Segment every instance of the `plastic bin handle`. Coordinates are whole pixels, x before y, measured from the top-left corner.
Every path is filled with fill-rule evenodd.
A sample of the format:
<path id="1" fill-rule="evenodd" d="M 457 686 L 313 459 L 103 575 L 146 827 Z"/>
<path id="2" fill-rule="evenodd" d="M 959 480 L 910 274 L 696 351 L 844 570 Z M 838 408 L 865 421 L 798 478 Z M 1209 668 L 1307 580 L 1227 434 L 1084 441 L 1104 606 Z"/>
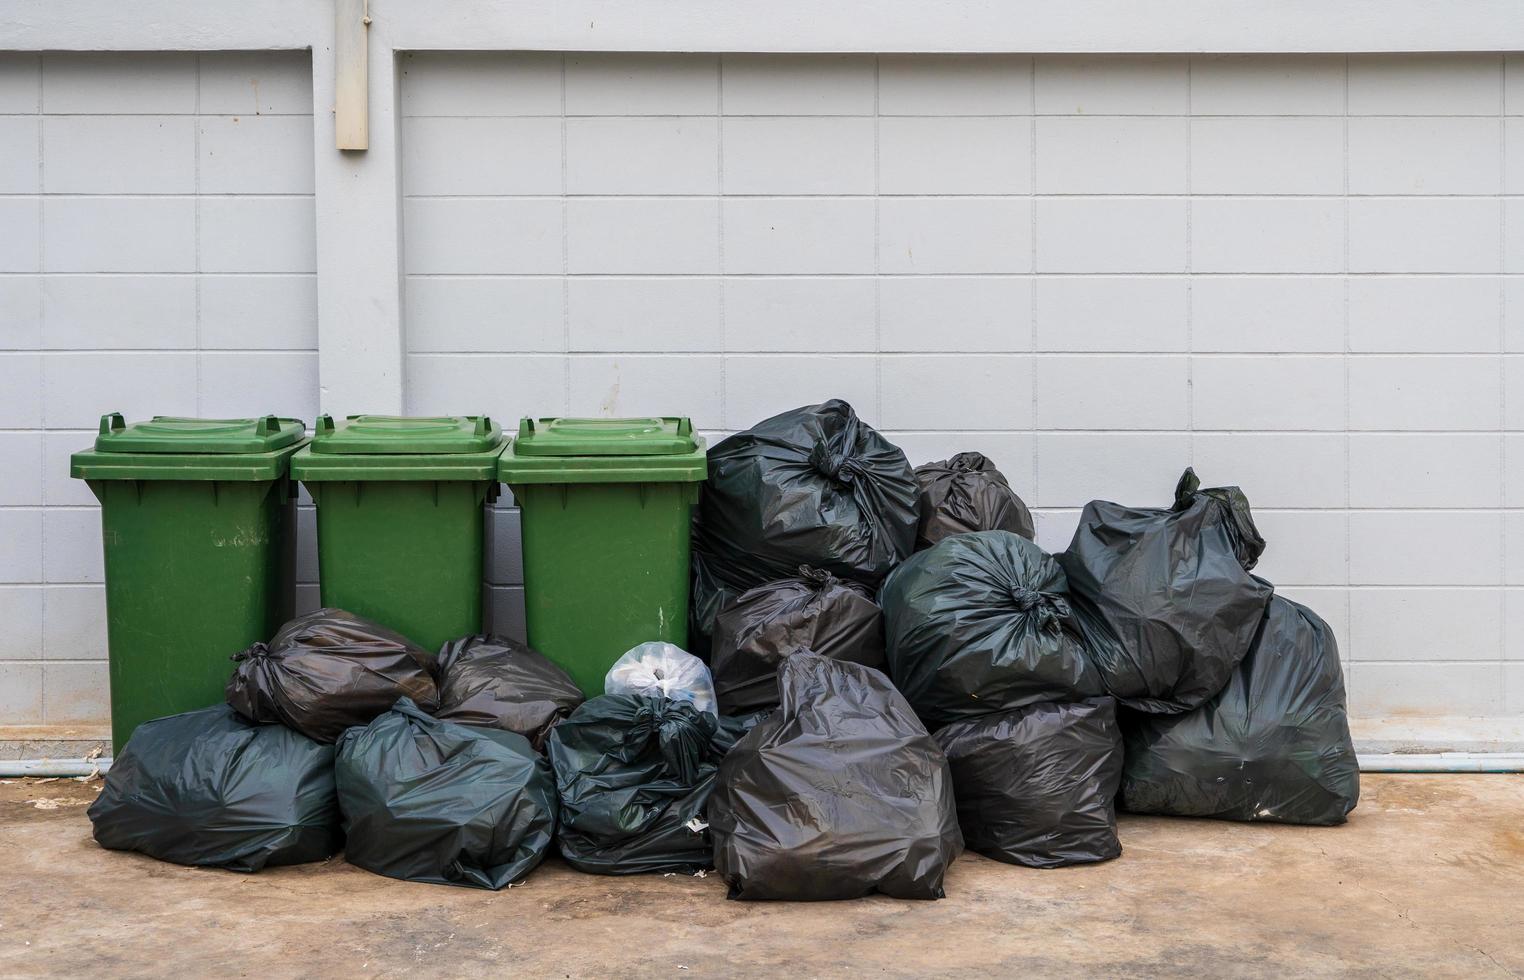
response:
<path id="1" fill-rule="evenodd" d="M 280 431 L 281 427 L 280 419 L 275 415 L 271 414 L 262 417 L 256 422 L 255 433 L 258 436 L 266 436 Z"/>
<path id="2" fill-rule="evenodd" d="M 318 417 L 315 423 L 314 432 L 319 433 L 332 432 L 335 428 L 333 419 L 331 414 L 325 413 Z"/>
<path id="3" fill-rule="evenodd" d="M 482 415 L 477 418 L 474 433 L 477 436 L 484 436 L 490 433 L 492 423 L 488 415 Z"/>
<path id="4" fill-rule="evenodd" d="M 105 435 L 124 430 L 126 426 L 124 416 L 120 413 L 113 412 L 102 415 L 100 422 L 99 433 Z"/>
<path id="5" fill-rule="evenodd" d="M 518 440 L 522 441 L 533 434 L 535 430 L 534 422 L 532 418 L 526 416 L 521 418 L 518 429 Z"/>

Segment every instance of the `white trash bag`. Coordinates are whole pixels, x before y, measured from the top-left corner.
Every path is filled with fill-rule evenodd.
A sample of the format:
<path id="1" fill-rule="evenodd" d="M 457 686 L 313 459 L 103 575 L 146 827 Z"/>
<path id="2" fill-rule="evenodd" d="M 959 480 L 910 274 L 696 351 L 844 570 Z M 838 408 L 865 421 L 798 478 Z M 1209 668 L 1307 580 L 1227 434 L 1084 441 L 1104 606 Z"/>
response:
<path id="1" fill-rule="evenodd" d="M 647 696 L 664 696 L 671 699 L 689 701 L 698 710 L 717 716 L 717 703 L 710 670 L 702 661 L 673 644 L 659 641 L 641 643 L 621 656 L 608 671 L 605 680 L 605 695 L 625 694 Z"/>

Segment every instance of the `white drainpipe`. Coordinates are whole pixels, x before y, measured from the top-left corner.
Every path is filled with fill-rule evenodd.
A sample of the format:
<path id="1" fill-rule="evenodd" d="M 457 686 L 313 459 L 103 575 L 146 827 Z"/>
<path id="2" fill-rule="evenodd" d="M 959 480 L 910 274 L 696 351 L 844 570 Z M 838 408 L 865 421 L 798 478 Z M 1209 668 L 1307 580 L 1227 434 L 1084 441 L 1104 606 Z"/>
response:
<path id="1" fill-rule="evenodd" d="M 37 777 L 76 777 L 87 776 L 93 773 L 103 774 L 111 767 L 111 758 L 85 759 L 50 758 L 29 760 L 0 760 L 0 778 Z"/>

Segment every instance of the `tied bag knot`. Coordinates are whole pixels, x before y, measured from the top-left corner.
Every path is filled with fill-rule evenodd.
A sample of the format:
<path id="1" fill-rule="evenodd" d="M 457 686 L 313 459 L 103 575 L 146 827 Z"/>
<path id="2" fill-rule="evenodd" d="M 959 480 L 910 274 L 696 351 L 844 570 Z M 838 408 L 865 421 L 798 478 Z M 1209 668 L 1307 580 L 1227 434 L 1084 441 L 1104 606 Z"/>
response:
<path id="1" fill-rule="evenodd" d="M 810 461 L 815 470 L 839 486 L 849 486 L 866 473 L 861 461 L 855 457 L 833 452 L 829 448 L 824 442 L 817 442 L 811 452 Z"/>
<path id="2" fill-rule="evenodd" d="M 626 747 L 636 752 L 655 738 L 668 771 L 687 786 L 697 781 L 709 743 L 717 728 L 717 717 L 695 709 L 691 703 L 664 698 L 646 697 L 636 713 L 625 740 Z"/>
<path id="3" fill-rule="evenodd" d="M 269 656 L 269 649 L 267 644 L 263 642 L 256 642 L 245 649 L 234 653 L 229 656 L 231 661 L 240 663 L 246 660 L 256 660 L 265 658 Z"/>
<path id="4" fill-rule="evenodd" d="M 1235 556 L 1245 571 L 1252 571 L 1267 544 L 1260 534 L 1254 521 L 1248 499 L 1238 487 L 1226 487 L 1201 490 L 1199 478 L 1189 466 L 1178 481 L 1172 510 L 1176 512 L 1187 510 L 1200 495 L 1215 501 L 1225 514 L 1225 526 L 1229 535 Z"/>
<path id="5" fill-rule="evenodd" d="M 809 584 L 817 591 L 823 591 L 832 587 L 837 581 L 837 577 L 829 571 L 805 564 L 801 564 L 798 568 L 798 574 L 799 578 Z"/>
<path id="6" fill-rule="evenodd" d="M 1055 593 L 1044 592 L 1021 585 L 1013 585 L 1008 592 L 1019 610 L 1033 613 L 1036 618 L 1039 630 L 1050 632 L 1057 632 L 1061 629 L 1060 621 L 1069 618 L 1071 614 L 1067 601 L 1061 596 Z"/>

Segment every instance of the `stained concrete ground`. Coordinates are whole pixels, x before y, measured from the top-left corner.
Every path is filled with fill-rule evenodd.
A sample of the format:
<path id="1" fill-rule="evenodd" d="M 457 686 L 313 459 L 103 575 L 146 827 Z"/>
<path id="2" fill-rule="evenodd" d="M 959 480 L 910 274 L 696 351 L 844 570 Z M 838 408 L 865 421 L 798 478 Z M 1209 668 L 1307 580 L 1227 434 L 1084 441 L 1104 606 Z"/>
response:
<path id="1" fill-rule="evenodd" d="M 0 780 L 0 976 L 351 977 L 511 976 L 542 977 L 926 976 L 1261 976 L 1524 977 L 1524 775 L 1366 775 L 1360 807 L 1344 827 L 1322 829 L 1131 817 L 1121 820 L 1122 858 L 1102 865 L 1050 871 L 1023 870 L 967 854 L 950 870 L 942 902 L 905 902 L 879 898 L 828 904 L 728 903 L 718 878 L 646 876 L 620 879 L 582 875 L 553 860 L 512 889 L 496 893 L 392 881 L 334 861 L 248 875 L 176 866 L 96 847 L 84 812 L 99 782 Z"/>

